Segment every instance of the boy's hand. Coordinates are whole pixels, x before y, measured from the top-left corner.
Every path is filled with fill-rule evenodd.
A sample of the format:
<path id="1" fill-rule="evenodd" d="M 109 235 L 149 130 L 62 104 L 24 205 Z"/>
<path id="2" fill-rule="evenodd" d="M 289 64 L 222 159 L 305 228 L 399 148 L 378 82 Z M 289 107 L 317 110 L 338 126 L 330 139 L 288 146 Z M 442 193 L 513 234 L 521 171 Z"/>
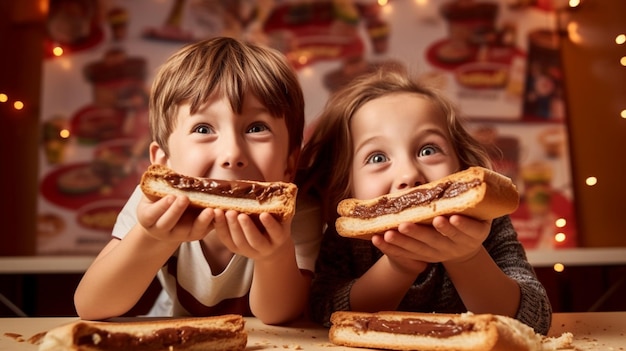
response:
<path id="1" fill-rule="evenodd" d="M 221 210 L 215 209 L 215 224 L 216 234 L 222 243 L 232 252 L 256 260 L 270 259 L 277 255 L 281 254 L 280 249 L 284 247 L 287 242 L 291 240 L 291 219 L 280 222 L 268 213 L 261 213 L 256 224 L 253 218 L 245 214 L 230 210 L 225 212 Z"/>
<path id="2" fill-rule="evenodd" d="M 449 217 L 439 216 L 434 219 L 431 226 L 409 223 L 401 223 L 397 231 L 387 231 L 380 240 L 373 240 L 374 244 L 393 260 L 417 260 L 425 262 L 461 262 L 471 258 L 481 249 L 483 241 L 487 238 L 491 227 L 491 220 L 483 221 L 460 215 L 454 215 Z"/>
<path id="3" fill-rule="evenodd" d="M 206 236 L 213 227 L 214 214 L 213 209 L 202 209 L 188 208 L 189 204 L 189 199 L 185 196 L 179 196 L 169 195 L 153 202 L 144 196 L 138 207 L 137 212 L 138 223 L 144 228 L 146 234 L 158 240 L 174 242 L 185 242 L 199 240 Z"/>

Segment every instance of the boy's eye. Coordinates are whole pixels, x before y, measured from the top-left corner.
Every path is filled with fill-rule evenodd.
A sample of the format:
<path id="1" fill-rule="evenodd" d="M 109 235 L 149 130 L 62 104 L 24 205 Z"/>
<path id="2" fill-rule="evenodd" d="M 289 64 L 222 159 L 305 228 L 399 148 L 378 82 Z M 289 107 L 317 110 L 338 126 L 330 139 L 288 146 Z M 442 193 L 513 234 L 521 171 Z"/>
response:
<path id="1" fill-rule="evenodd" d="M 268 126 L 262 123 L 257 123 L 252 125 L 248 128 L 247 133 L 258 133 L 269 130 Z"/>
<path id="2" fill-rule="evenodd" d="M 371 154 L 366 160 L 366 163 L 382 163 L 388 161 L 388 160 L 387 156 L 381 153 Z"/>
<path id="3" fill-rule="evenodd" d="M 207 125 L 197 125 L 193 130 L 194 133 L 205 134 L 209 134 L 213 133 L 213 130 L 211 126 Z"/>
<path id="4" fill-rule="evenodd" d="M 427 145 L 419 150 L 419 157 L 431 156 L 439 152 L 439 148 L 433 145 Z"/>

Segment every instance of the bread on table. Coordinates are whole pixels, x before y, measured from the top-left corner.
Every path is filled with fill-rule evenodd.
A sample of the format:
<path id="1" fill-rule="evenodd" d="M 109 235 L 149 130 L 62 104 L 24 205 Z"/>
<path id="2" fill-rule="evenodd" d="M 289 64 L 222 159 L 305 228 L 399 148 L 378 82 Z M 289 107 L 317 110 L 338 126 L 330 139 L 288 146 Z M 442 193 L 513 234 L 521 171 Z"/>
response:
<path id="1" fill-rule="evenodd" d="M 192 351 L 209 350 L 232 351 L 244 350 L 247 343 L 247 334 L 244 328 L 245 322 L 242 316 L 233 314 L 208 317 L 156 319 L 149 319 L 126 321 L 78 321 L 51 329 L 45 334 L 39 347 L 39 351 L 93 351 L 116 350 L 152 351 Z"/>
<path id="2" fill-rule="evenodd" d="M 573 335 L 568 332 L 557 338 L 549 338 L 534 332 L 532 328 L 515 319 L 499 315 L 466 313 L 460 314 L 445 314 L 389 311 L 374 313 L 339 311 L 333 313 L 331 317 L 332 326 L 329 331 L 329 339 L 333 344 L 345 346 L 394 350 L 448 351 L 537 351 L 558 350 L 571 346 Z"/>

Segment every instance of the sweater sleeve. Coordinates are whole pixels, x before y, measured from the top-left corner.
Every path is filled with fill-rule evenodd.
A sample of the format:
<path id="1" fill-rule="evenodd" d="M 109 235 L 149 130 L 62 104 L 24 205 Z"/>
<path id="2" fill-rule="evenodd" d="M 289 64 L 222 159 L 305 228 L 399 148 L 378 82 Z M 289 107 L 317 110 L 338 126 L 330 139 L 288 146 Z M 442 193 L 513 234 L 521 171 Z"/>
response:
<path id="1" fill-rule="evenodd" d="M 493 221 L 491 232 L 484 245 L 491 256 L 504 273 L 516 281 L 520 286 L 521 298 L 516 317 L 520 321 L 532 327 L 538 333 L 546 335 L 551 325 L 552 309 L 545 288 L 538 279 L 533 268 L 527 260 L 526 254 L 521 242 L 517 239 L 517 235 L 508 216 L 504 216 Z"/>
<path id="2" fill-rule="evenodd" d="M 353 275 L 351 268 L 354 263 L 352 260 L 352 252 L 346 239 L 341 237 L 331 229 L 325 231 L 322 241 L 316 265 L 314 278 L 312 284 L 310 296 L 310 315 L 312 320 L 325 326 L 330 328 L 330 316 L 334 311 L 343 310 L 350 310 L 350 290 L 357 277 Z"/>

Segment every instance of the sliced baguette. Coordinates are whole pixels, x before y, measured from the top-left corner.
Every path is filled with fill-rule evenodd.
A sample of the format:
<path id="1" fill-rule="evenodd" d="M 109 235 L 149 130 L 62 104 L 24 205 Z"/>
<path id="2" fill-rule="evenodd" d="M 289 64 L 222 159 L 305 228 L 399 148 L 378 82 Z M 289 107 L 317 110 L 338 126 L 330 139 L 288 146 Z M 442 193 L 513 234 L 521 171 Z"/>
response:
<path id="1" fill-rule="evenodd" d="M 513 212 L 519 205 L 519 194 L 511 179 L 496 172 L 482 167 L 471 167 L 465 170 L 455 173 L 441 179 L 399 192 L 381 196 L 373 199 L 361 200 L 352 198 L 343 200 L 338 204 L 337 211 L 340 216 L 336 222 L 336 229 L 339 234 L 346 237 L 352 237 L 369 240 L 372 235 L 396 228 L 401 222 L 430 223 L 435 216 L 442 215 L 461 214 L 479 219 L 492 219 Z M 381 213 L 381 207 L 387 207 L 395 210 L 389 213 Z M 365 216 L 361 213 L 374 213 L 370 216 Z M 464 189 L 463 184 L 472 184 Z"/>
<path id="2" fill-rule="evenodd" d="M 57 327 L 48 331 L 43 338 L 38 351 L 102 351 L 106 350 L 167 351 L 175 350 L 186 351 L 215 350 L 236 351 L 245 349 L 247 342 L 247 334 L 244 328 L 245 322 L 242 316 L 233 314 L 208 317 L 186 318 L 155 319 L 109 322 L 79 321 Z"/>
<path id="3" fill-rule="evenodd" d="M 140 186 L 145 195 L 153 199 L 158 199 L 170 194 L 181 195 L 186 195 L 193 206 L 203 208 L 216 208 L 224 210 L 233 210 L 251 215 L 257 215 L 264 212 L 272 213 L 280 222 L 294 216 L 296 199 L 298 189 L 295 184 L 284 182 L 265 182 L 242 180 L 221 180 L 186 176 L 178 173 L 162 165 L 151 165 L 144 173 L 141 180 Z"/>

